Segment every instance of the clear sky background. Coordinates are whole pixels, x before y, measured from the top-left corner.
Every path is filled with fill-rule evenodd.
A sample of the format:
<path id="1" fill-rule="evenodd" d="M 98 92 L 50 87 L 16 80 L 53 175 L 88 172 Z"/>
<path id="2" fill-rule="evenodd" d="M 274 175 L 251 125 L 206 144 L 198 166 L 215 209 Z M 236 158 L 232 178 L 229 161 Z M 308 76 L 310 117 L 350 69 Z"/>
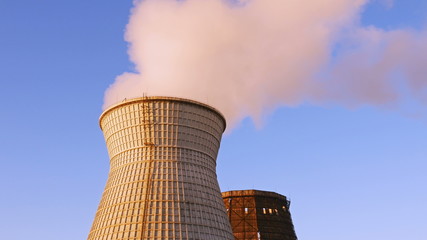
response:
<path id="1" fill-rule="evenodd" d="M 134 69 L 127 55 L 127 43 L 122 39 L 133 1 L 116 1 L 0 0 L 0 238 L 11 240 L 37 239 L 44 240 L 67 240 L 86 239 L 96 211 L 107 177 L 109 160 L 98 122 L 105 90 L 119 74 Z M 275 191 L 292 198 L 291 211 L 298 238 L 306 240 L 358 240 L 362 239 L 413 240 L 427 240 L 427 140 L 427 123 L 424 119 L 410 117 L 397 111 L 369 106 L 348 109 L 333 105 L 323 106 L 302 105 L 290 108 L 280 108 L 268 116 L 260 129 L 247 118 L 230 133 L 224 136 L 219 155 L 217 171 L 222 190 L 255 189 Z M 361 23 L 387 29 L 404 28 L 423 29 L 427 22 L 427 2 L 422 0 L 395 0 L 393 7 L 386 7 L 385 1 L 371 1 L 363 13 Z"/>

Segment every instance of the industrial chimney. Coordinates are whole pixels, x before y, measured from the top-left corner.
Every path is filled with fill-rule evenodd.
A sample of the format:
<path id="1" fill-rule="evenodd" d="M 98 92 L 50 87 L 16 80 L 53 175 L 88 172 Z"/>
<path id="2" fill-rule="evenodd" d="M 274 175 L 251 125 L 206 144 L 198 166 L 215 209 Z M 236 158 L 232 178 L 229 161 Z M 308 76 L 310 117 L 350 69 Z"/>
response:
<path id="1" fill-rule="evenodd" d="M 222 134 L 226 125 L 224 117 L 215 109 L 205 104 L 185 99 L 166 97 L 145 97 L 123 101 L 105 110 L 100 117 L 100 126 L 104 134 L 110 158 L 110 170 L 107 182 L 89 235 L 88 240 L 137 240 L 173 239 L 230 240 L 234 239 L 219 187 L 216 174 L 216 160 Z"/>

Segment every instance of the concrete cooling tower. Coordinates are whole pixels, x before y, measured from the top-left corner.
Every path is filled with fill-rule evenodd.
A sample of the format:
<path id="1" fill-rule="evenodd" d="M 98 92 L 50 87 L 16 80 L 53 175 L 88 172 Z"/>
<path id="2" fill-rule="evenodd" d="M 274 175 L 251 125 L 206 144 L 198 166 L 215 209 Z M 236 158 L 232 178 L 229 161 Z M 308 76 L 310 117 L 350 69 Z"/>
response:
<path id="1" fill-rule="evenodd" d="M 100 125 L 104 135 L 110 158 L 110 170 L 107 182 L 89 235 L 88 240 L 134 240 L 172 239 L 229 240 L 234 239 L 217 180 L 216 169 L 216 160 L 222 134 L 225 128 L 225 119 L 218 111 L 208 105 L 185 99 L 165 97 L 145 97 L 125 101 L 109 108 L 103 112 L 100 118 Z"/>

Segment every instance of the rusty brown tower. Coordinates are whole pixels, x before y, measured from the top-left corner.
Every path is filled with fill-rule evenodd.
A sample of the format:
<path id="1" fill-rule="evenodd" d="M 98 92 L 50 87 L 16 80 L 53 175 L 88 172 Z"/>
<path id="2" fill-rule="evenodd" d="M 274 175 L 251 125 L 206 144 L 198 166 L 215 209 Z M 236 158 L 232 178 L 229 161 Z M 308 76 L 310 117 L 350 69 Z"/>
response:
<path id="1" fill-rule="evenodd" d="M 297 239 L 289 210 L 290 203 L 285 196 L 272 192 L 253 190 L 244 190 L 240 191 L 235 191 L 223 192 L 222 195 L 227 211 L 232 228 L 235 240 L 295 240 Z"/>

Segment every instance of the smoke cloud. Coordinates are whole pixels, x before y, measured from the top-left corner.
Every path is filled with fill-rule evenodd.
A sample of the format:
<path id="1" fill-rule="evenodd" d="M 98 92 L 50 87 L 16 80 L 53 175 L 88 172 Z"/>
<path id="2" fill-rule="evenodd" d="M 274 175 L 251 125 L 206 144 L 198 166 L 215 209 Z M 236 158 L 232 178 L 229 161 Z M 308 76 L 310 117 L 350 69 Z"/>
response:
<path id="1" fill-rule="evenodd" d="M 145 0 L 135 2 L 126 31 L 125 39 L 129 42 L 129 55 L 136 68 L 134 72 L 121 74 L 105 93 L 104 108 L 128 98 L 140 97 L 145 93 L 151 96 L 173 96 L 193 99 L 214 106 L 225 115 L 229 126 L 233 126 L 248 115 L 257 121 L 265 114 L 280 106 L 293 106 L 308 102 L 315 104 L 336 103 L 346 106 L 371 105 L 396 105 L 408 94 L 422 104 L 427 103 L 427 33 L 407 30 L 386 31 L 372 27 L 365 28 L 359 25 L 359 16 L 368 0 L 320 0 L 312 1 L 290 0 L 252 0 L 244 1 L 208 0 Z"/>

